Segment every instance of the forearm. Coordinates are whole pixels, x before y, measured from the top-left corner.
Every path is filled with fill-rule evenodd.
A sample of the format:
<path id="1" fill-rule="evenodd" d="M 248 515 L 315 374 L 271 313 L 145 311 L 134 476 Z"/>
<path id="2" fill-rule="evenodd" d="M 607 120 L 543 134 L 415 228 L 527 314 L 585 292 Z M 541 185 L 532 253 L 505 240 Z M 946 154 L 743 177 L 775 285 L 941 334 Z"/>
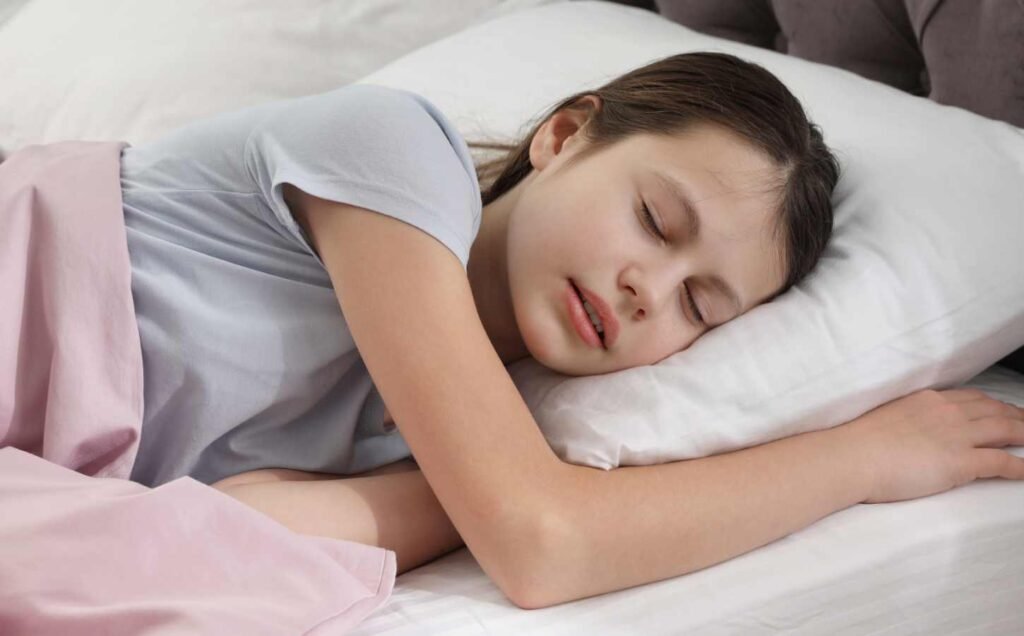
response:
<path id="1" fill-rule="evenodd" d="M 547 563 L 527 588 L 536 594 L 526 605 L 538 608 L 681 575 L 730 559 L 803 528 L 832 513 L 865 500 L 869 475 L 837 429 L 803 434 L 727 454 L 654 466 L 626 467 L 607 472 L 571 466 L 559 491 L 566 497 L 554 504 L 563 510 L 558 537 L 549 542 Z"/>
<path id="2" fill-rule="evenodd" d="M 361 473 L 341 476 L 329 473 L 315 472 L 281 468 L 267 468 L 248 471 L 227 477 L 211 484 L 212 487 L 222 490 L 236 485 L 254 483 L 282 481 L 303 481 L 349 479 L 414 470 L 418 470 L 418 466 L 414 459 L 410 457 Z"/>
<path id="3" fill-rule="evenodd" d="M 271 517 L 293 530 L 305 534 L 332 537 L 386 548 L 396 552 L 398 573 L 402 573 L 432 560 L 461 546 L 462 540 L 419 470 L 396 471 L 386 466 L 380 473 L 361 477 L 322 479 L 257 480 L 218 486 L 222 491 Z"/>

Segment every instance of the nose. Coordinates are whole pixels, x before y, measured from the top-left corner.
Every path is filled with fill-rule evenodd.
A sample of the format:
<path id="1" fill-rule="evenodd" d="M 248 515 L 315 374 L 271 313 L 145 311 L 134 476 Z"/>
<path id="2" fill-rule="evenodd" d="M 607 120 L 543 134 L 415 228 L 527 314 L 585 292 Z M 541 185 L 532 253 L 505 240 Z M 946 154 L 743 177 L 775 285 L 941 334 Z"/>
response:
<path id="1" fill-rule="evenodd" d="M 620 282 L 628 301 L 629 317 L 635 319 L 643 319 L 669 301 L 677 297 L 680 292 L 681 281 L 685 280 L 685 276 L 680 276 L 678 271 L 666 271 L 674 268 L 669 268 L 660 272 L 649 271 L 645 273 L 635 269 L 624 271 Z"/>
<path id="2" fill-rule="evenodd" d="M 653 311 L 656 306 L 656 302 L 650 292 L 650 287 L 626 285 L 626 289 L 631 299 L 631 304 L 630 317 L 641 320 L 645 318 L 649 312 Z"/>
<path id="3" fill-rule="evenodd" d="M 629 294 L 631 303 L 630 318 L 634 317 L 642 319 L 646 313 L 645 306 L 649 306 L 649 301 L 640 298 L 640 294 L 634 286 L 626 284 L 625 289 Z"/>

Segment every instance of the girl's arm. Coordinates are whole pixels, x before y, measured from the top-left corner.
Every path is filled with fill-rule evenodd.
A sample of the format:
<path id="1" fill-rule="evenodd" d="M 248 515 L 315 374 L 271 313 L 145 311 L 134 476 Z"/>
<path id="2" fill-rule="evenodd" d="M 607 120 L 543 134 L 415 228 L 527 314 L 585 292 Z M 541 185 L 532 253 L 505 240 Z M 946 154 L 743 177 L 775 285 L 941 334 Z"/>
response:
<path id="1" fill-rule="evenodd" d="M 541 607 L 690 572 L 736 556 L 803 527 L 832 512 L 863 500 L 855 457 L 839 445 L 836 435 L 812 433 L 725 455 L 651 467 L 619 468 L 608 474 L 573 466 L 581 471 L 577 489 L 595 488 L 586 482 L 592 477 L 617 475 L 586 496 L 586 490 L 567 489 L 564 496 L 566 514 L 557 556 L 550 565 L 572 558 L 575 567 L 535 573 L 540 579 L 532 589 L 537 599 L 520 604 L 525 607 Z M 277 469 L 250 471 L 211 485 L 298 532 L 380 546 L 396 551 L 399 574 L 419 566 L 464 545 L 416 464 L 399 462 L 359 476 L 340 478 L 332 475 Z M 658 542 L 645 549 L 636 545 L 646 537 L 659 537 L 671 547 Z M 582 533 L 577 528 L 594 526 L 598 531 Z M 680 528 L 688 528 L 685 535 L 673 536 Z M 632 503 L 617 510 L 623 499 Z"/>
<path id="2" fill-rule="evenodd" d="M 341 476 L 335 474 L 279 468 L 271 468 L 248 471 L 225 478 L 209 485 L 218 489 L 223 490 L 230 486 L 267 482 L 331 480 L 357 478 L 419 469 L 413 458 L 407 458 L 366 472 Z"/>
<path id="3" fill-rule="evenodd" d="M 413 461 L 396 462 L 360 475 L 347 477 L 282 469 L 252 471 L 221 480 L 211 485 L 299 533 L 343 539 L 386 548 L 396 552 L 398 574 L 417 567 L 462 546 L 463 542 Z"/>
<path id="4" fill-rule="evenodd" d="M 752 550 L 866 498 L 878 487 L 871 469 L 901 470 L 900 486 L 917 479 L 931 483 L 952 473 L 955 459 L 967 482 L 986 472 L 1016 469 L 1001 455 L 965 456 L 981 443 L 996 444 L 1011 431 L 1024 442 L 1024 425 L 1017 410 L 1017 429 L 1004 419 L 982 427 L 961 417 L 948 405 L 935 400 L 929 408 L 901 400 L 910 415 L 956 423 L 934 434 L 894 426 L 902 422 L 890 412 L 882 420 L 894 427 L 839 428 L 800 435 L 737 452 L 683 462 L 603 471 L 565 464 L 554 455 L 483 329 L 463 265 L 445 246 L 417 228 L 379 213 L 310 196 L 294 188 L 286 189 L 286 200 L 328 269 L 339 303 L 364 362 L 433 492 L 484 571 L 513 602 L 524 608 L 540 607 L 680 575 Z M 880 461 L 877 449 L 895 448 L 906 455 L 909 441 L 935 445 L 920 455 L 933 463 L 925 478 L 899 461 Z"/>
<path id="5" fill-rule="evenodd" d="M 422 230 L 383 214 L 322 199 L 286 184 L 283 194 L 295 219 L 303 227 L 328 271 L 343 315 L 373 381 L 435 495 L 482 569 L 516 603 L 527 575 L 547 566 L 546 529 L 559 513 L 550 503 L 564 486 L 565 465 L 552 452 L 488 338 L 478 316 L 467 274 L 460 261 L 448 248 Z"/>

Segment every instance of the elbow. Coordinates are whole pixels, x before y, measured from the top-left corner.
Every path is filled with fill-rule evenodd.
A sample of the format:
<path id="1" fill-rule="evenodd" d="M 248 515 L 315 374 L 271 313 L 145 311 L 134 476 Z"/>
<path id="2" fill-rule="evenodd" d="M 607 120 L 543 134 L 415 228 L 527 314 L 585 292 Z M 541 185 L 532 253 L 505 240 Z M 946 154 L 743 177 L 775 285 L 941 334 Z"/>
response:
<path id="1" fill-rule="evenodd" d="M 501 575 L 491 578 L 515 607 L 529 610 L 546 608 L 576 599 L 569 584 L 574 578 L 572 569 L 573 563 L 565 540 L 569 535 L 563 519 L 556 514 L 534 515 L 524 522 L 521 541 L 508 553 L 507 568 L 501 568 Z"/>
<path id="2" fill-rule="evenodd" d="M 537 570 L 523 572 L 515 579 L 503 585 L 499 583 L 499 587 L 511 603 L 520 609 L 529 610 L 546 608 L 558 604 L 550 601 L 550 596 L 545 587 L 548 583 L 539 576 Z"/>
<path id="3" fill-rule="evenodd" d="M 540 595 L 534 591 L 528 591 L 526 592 L 518 592 L 513 595 L 506 592 L 506 595 L 513 604 L 518 608 L 526 610 L 543 609 L 560 604 L 561 603 L 548 600 L 548 597 Z"/>

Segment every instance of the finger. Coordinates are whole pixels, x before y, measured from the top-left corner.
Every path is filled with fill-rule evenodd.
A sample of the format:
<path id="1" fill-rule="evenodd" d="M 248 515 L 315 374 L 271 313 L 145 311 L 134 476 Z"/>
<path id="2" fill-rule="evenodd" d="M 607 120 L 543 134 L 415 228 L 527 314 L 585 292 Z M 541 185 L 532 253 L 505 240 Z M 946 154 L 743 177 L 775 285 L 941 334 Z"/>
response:
<path id="1" fill-rule="evenodd" d="M 1003 417 L 1018 420 L 1024 420 L 1024 410 L 1014 405 L 991 398 L 963 401 L 957 404 L 961 411 L 968 419 L 975 420 L 987 417 Z"/>
<path id="2" fill-rule="evenodd" d="M 1024 446 L 1024 421 L 1014 418 L 997 416 L 978 419 L 969 423 L 969 437 L 973 446 L 980 448 L 1001 448 L 1007 446 Z"/>
<path id="3" fill-rule="evenodd" d="M 988 398 L 991 399 L 989 395 L 980 389 L 972 388 L 967 388 L 963 389 L 951 389 L 941 391 L 942 395 L 950 402 L 955 403 L 960 403 Z"/>
<path id="4" fill-rule="evenodd" d="M 995 449 L 977 449 L 972 456 L 975 472 L 978 478 L 993 478 L 997 477 L 1007 479 L 1024 480 L 1024 458 L 1018 457 L 1006 451 Z"/>

